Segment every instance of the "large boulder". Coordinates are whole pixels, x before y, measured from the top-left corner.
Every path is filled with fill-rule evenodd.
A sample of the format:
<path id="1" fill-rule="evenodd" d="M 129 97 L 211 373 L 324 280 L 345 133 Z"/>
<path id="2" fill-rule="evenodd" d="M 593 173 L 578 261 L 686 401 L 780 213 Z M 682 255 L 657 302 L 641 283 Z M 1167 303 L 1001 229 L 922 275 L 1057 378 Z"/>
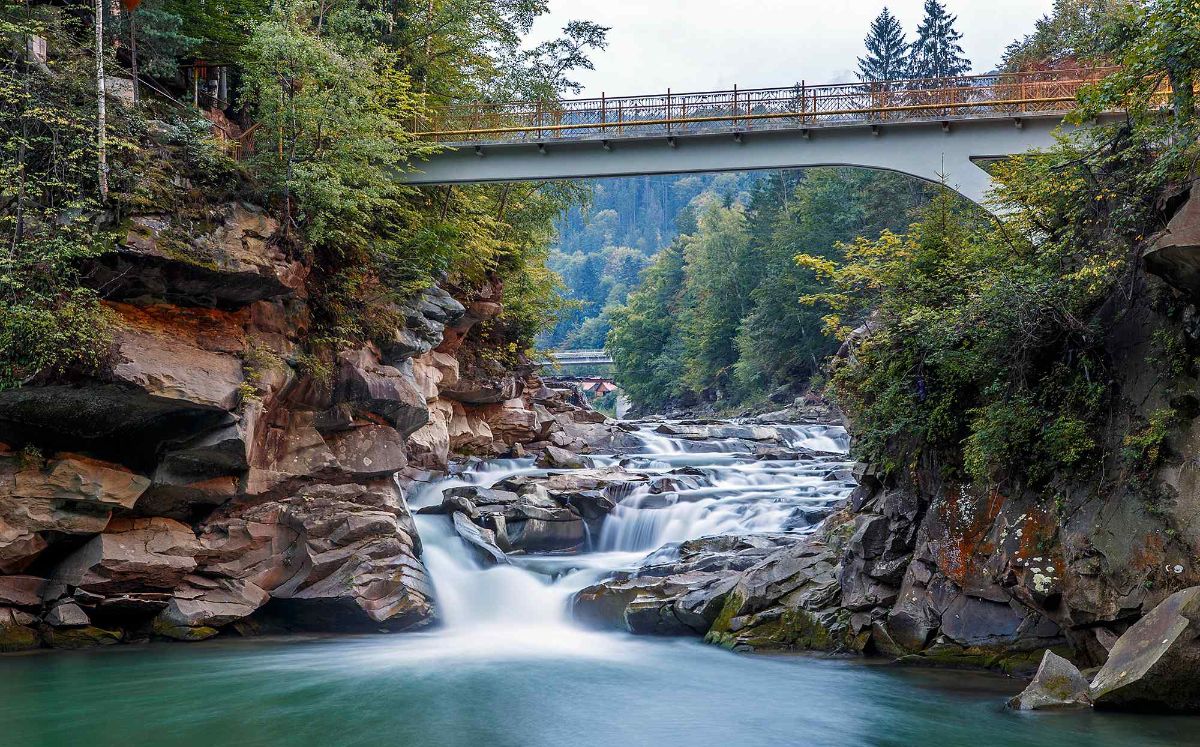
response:
<path id="1" fill-rule="evenodd" d="M 428 422 L 429 416 L 427 401 L 414 376 L 411 361 L 405 361 L 394 367 L 381 363 L 379 351 L 370 344 L 353 351 L 343 352 L 339 357 L 340 364 L 335 399 L 346 402 L 382 417 L 406 438 Z"/>
<path id="2" fill-rule="evenodd" d="M 35 625 L 36 619 L 32 614 L 16 609 L 0 606 L 0 653 L 4 653 L 29 650 L 38 648 L 42 642 Z"/>
<path id="3" fill-rule="evenodd" d="M 524 391 L 524 378 L 517 374 L 507 372 L 488 375 L 477 371 L 473 376 L 460 378 L 452 384 L 443 386 L 440 391 L 442 397 L 468 404 L 497 404 L 518 399 Z"/>
<path id="4" fill-rule="evenodd" d="M 505 564 L 509 562 L 505 553 L 497 545 L 494 531 L 480 527 L 474 523 L 463 512 L 455 512 L 452 517 L 453 524 L 457 533 L 476 553 L 483 562 L 490 565 Z"/>
<path id="5" fill-rule="evenodd" d="M 165 591 L 176 588 L 185 576 L 196 567 L 196 556 L 201 550 L 200 544 L 190 528 L 174 520 L 156 517 L 112 521 L 105 532 L 95 537 L 65 559 L 54 570 L 52 580 L 94 595 L 113 596 L 126 592 Z"/>
<path id="6" fill-rule="evenodd" d="M 677 559 L 648 565 L 632 572 L 620 572 L 605 580 L 577 592 L 572 599 L 572 610 L 576 619 L 592 626 L 616 628 L 639 634 L 674 635 L 705 635 L 722 611 L 729 593 L 736 585 L 742 572 L 797 538 L 784 535 L 758 535 L 742 537 L 719 536 L 690 541 L 680 545 Z"/>
<path id="7" fill-rule="evenodd" d="M 1200 585 L 1177 592 L 1163 601 L 1123 634 L 1109 653 L 1109 658 L 1093 679 L 1089 693 L 1096 707 L 1157 711 L 1200 712 L 1200 612 Z"/>
<path id="8" fill-rule="evenodd" d="M 540 467 L 555 469 L 586 469 L 594 466 L 592 460 L 561 448 L 553 446 L 547 446 L 537 458 L 534 463 Z"/>
<path id="9" fill-rule="evenodd" d="M 302 263 L 285 255 L 278 243 L 271 240 L 278 229 L 278 222 L 257 207 L 242 203 L 228 203 L 214 209 L 209 220 L 216 226 L 209 232 L 196 234 L 192 225 L 181 225 L 166 215 L 142 215 L 131 218 L 122 241 L 111 251 L 95 261 L 87 276 L 89 283 L 103 289 L 107 298 L 133 301 L 156 300 L 184 306 L 209 306 L 223 308 L 238 308 L 258 300 L 287 295 L 303 286 L 306 271 Z"/>
<path id="10" fill-rule="evenodd" d="M 310 485 L 283 499 L 224 506 L 203 526 L 201 564 L 176 592 L 159 618 L 158 628 L 176 637 L 186 637 L 184 629 L 218 627 L 267 606 L 274 606 L 289 627 L 324 630 L 401 630 L 425 624 L 432 616 L 432 592 L 420 555 L 420 544 L 402 495 L 393 481 L 366 484 Z"/>
<path id="11" fill-rule="evenodd" d="M 99 504 L 111 508 L 132 508 L 150 484 L 150 480 L 121 466 L 76 455 L 62 454 L 48 461 L 44 469 L 22 469 L 15 473 L 10 495 L 17 498 L 50 501 L 64 501 Z"/>
<path id="12" fill-rule="evenodd" d="M 735 650 L 758 651 L 788 651 L 801 650 L 838 651 L 861 650 L 866 638 L 852 636 L 846 617 L 839 608 L 840 589 L 837 577 L 838 556 L 817 537 L 807 537 L 800 541 L 778 550 L 744 572 L 727 595 L 722 609 L 706 636 L 707 641 Z"/>
<path id="13" fill-rule="evenodd" d="M 485 419 L 473 411 L 468 411 L 460 402 L 450 402 L 452 414 L 448 424 L 448 435 L 450 446 L 456 453 L 486 453 L 491 450 L 495 441 L 495 437 L 491 427 Z"/>
<path id="14" fill-rule="evenodd" d="M 429 404 L 429 421 L 418 430 L 409 436 L 406 445 L 411 461 L 418 466 L 428 469 L 445 469 L 448 465 L 449 455 L 454 445 L 451 433 L 453 421 L 453 405 L 449 402 L 437 400 Z"/>
<path id="15" fill-rule="evenodd" d="M 109 363 L 91 378 L 70 380 L 46 378 L 0 393 L 0 439 L 20 444 L 31 442 L 52 448 L 85 451 L 98 457 L 136 466 L 154 464 L 163 443 L 184 439 L 234 420 L 233 412 L 242 402 L 244 376 L 241 356 L 245 349 L 244 314 L 207 309 L 160 306 L 141 307 L 111 303 L 114 341 Z"/>
<path id="16" fill-rule="evenodd" d="M 1018 710 L 1055 710 L 1087 707 L 1091 705 L 1088 681 L 1071 662 L 1047 649 L 1036 674 L 1027 688 L 1008 702 L 1009 707 Z"/>
<path id="17" fill-rule="evenodd" d="M 340 470 L 339 459 L 316 426 L 316 413 L 300 410 L 278 409 L 271 414 L 270 422 L 264 423 L 264 433 L 252 454 L 250 469 L 245 478 L 243 489 L 246 494 L 258 495 L 281 491 L 311 479 L 329 475 Z"/>
<path id="18" fill-rule="evenodd" d="M 487 424 L 495 439 L 511 446 L 517 443 L 527 443 L 536 440 L 538 431 L 537 415 L 521 398 L 507 399 L 501 404 L 494 404 L 477 407 L 475 411 Z"/>
<path id="19" fill-rule="evenodd" d="M 53 540 L 64 535 L 91 535 L 105 530 L 114 509 L 134 507 L 149 484 L 149 480 L 118 465 L 69 454 L 59 455 L 44 463 L 37 458 L 0 454 L 0 573 L 17 573 L 28 567 Z"/>

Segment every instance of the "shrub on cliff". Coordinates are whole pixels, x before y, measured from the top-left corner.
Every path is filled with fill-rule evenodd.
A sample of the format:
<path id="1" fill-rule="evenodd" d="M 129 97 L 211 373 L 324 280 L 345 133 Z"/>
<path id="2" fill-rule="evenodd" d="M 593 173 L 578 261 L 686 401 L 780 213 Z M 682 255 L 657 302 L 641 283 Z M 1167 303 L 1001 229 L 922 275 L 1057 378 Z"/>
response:
<path id="1" fill-rule="evenodd" d="M 0 360 L 0 389 L 13 387 L 39 373 L 95 368 L 107 353 L 107 330 L 98 292 L 85 286 L 87 262 L 112 248 L 122 219 L 133 211 L 183 209 L 193 196 L 176 184 L 189 181 L 196 189 L 227 190 L 231 165 L 193 126 L 192 117 L 158 105 L 139 109 L 113 105 L 107 121 L 109 192 L 103 199 L 98 191 L 95 58 L 90 26 L 59 7 L 9 4 L 0 6 Z M 50 58 L 44 62 L 27 51 L 33 38 L 47 39 Z"/>
<path id="2" fill-rule="evenodd" d="M 829 279 L 834 290 L 805 299 L 828 308 L 827 323 L 843 337 L 872 309 L 874 331 L 853 345 L 853 355 L 835 364 L 831 390 L 855 423 L 860 457 L 892 470 L 910 467 L 926 448 L 952 454 L 970 476 L 985 482 L 1014 466 L 1036 481 L 1095 455 L 1096 434 L 1106 411 L 1113 376 L 1102 343 L 1128 310 L 1143 236 L 1155 230 L 1155 203 L 1171 171 L 1160 168 L 1157 142 L 1138 130 L 1105 128 L 1086 137 L 1064 140 L 1052 151 L 1020 158 L 998 170 L 996 200 L 1005 210 L 1003 219 L 992 220 L 953 207 L 948 196 L 939 197 L 908 232 L 858 240 L 845 247 L 846 260 L 838 264 L 803 254 L 796 259 Z"/>
<path id="3" fill-rule="evenodd" d="M 943 195 L 908 232 L 857 240 L 845 246 L 845 262 L 835 263 L 818 256 L 800 255 L 796 260 L 829 279 L 831 291 L 807 296 L 806 302 L 826 308 L 829 327 L 853 342 L 846 358 L 835 363 L 831 390 L 855 423 L 859 456 L 891 472 L 912 467 L 930 450 L 978 481 L 990 482 L 1007 472 L 1041 482 L 1057 470 L 1098 458 L 1114 385 L 1114 372 L 1104 344 L 1143 292 L 1139 254 L 1144 238 L 1163 227 L 1159 200 L 1167 186 L 1191 179 L 1198 153 L 1196 114 L 1191 88 L 1200 67 L 1200 6 L 1177 0 L 1155 0 L 1102 9 L 1108 24 L 1088 44 L 1127 66 L 1081 96 L 1080 118 L 1126 106 L 1131 114 L 1124 123 L 1061 139 L 1055 148 L 1011 160 L 995 167 L 997 220 L 959 211 Z M 1126 440 L 1126 458 L 1156 460 L 1169 411 Z M 1171 341 L 1155 339 L 1160 355 L 1172 359 L 1160 368 L 1167 380 L 1183 375 Z M 1159 107 L 1168 100 L 1156 92 L 1165 81 L 1184 86 L 1173 95 L 1174 121 L 1163 116 Z M 870 334 L 849 334 L 871 312 Z"/>

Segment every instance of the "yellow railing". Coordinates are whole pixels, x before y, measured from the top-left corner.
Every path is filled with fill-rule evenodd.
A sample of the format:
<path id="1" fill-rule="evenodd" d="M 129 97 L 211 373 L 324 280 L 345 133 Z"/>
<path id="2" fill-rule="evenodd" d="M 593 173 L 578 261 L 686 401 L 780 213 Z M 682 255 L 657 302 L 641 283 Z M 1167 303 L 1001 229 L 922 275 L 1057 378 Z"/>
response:
<path id="1" fill-rule="evenodd" d="M 592 139 L 606 139 L 806 128 L 834 124 L 870 124 L 1067 113 L 1072 109 L 1080 89 L 1109 75 L 1113 67 L 968 76 L 959 78 L 823 85 L 797 84 L 789 87 L 664 94 L 611 98 L 605 97 L 547 102 L 479 103 L 453 104 L 432 112 L 418 122 L 418 137 L 432 141 L 466 145 Z"/>

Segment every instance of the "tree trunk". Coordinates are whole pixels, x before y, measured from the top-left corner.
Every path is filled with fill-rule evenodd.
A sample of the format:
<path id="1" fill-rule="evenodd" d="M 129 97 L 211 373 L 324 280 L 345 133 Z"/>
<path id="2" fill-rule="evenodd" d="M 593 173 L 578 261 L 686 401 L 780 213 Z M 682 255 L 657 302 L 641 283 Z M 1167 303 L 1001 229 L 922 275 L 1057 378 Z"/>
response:
<path id="1" fill-rule="evenodd" d="M 106 99 L 103 42 L 104 38 L 104 0 L 96 0 L 95 7 L 96 72 L 97 80 L 97 123 L 98 127 L 97 138 L 99 195 L 102 201 L 106 199 L 108 194 L 108 174 L 106 159 Z"/>
<path id="2" fill-rule="evenodd" d="M 137 33 L 136 23 L 137 17 L 137 6 L 130 11 L 130 33 L 131 55 L 131 66 L 133 82 L 133 100 L 135 107 L 139 102 L 140 98 L 139 93 L 138 64 Z"/>

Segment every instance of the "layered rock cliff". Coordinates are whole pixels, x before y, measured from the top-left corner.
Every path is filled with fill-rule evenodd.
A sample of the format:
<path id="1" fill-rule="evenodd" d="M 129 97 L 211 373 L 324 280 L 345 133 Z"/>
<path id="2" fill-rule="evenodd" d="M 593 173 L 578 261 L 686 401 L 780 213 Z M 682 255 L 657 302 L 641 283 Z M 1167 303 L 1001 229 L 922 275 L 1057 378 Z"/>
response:
<path id="1" fill-rule="evenodd" d="M 97 371 L 41 376 L 0 396 L 0 652 L 44 645 L 70 647 L 155 636 L 200 640 L 227 629 L 403 630 L 427 624 L 437 612 L 405 497 L 406 486 L 444 470 L 452 453 L 498 455 L 515 449 L 563 446 L 582 451 L 613 437 L 603 418 L 570 404 L 567 393 L 546 388 L 526 369 L 483 368 L 471 344 L 471 328 L 503 311 L 503 289 L 494 283 L 458 297 L 432 286 L 395 311 L 402 322 L 388 341 L 340 350 L 332 364 L 309 355 L 304 342 L 314 333 L 306 281 L 314 269 L 287 250 L 274 220 L 254 207 L 236 202 L 213 207 L 203 218 L 142 214 L 129 219 L 120 245 L 88 269 L 87 278 L 103 295 L 114 335 L 106 363 Z"/>

